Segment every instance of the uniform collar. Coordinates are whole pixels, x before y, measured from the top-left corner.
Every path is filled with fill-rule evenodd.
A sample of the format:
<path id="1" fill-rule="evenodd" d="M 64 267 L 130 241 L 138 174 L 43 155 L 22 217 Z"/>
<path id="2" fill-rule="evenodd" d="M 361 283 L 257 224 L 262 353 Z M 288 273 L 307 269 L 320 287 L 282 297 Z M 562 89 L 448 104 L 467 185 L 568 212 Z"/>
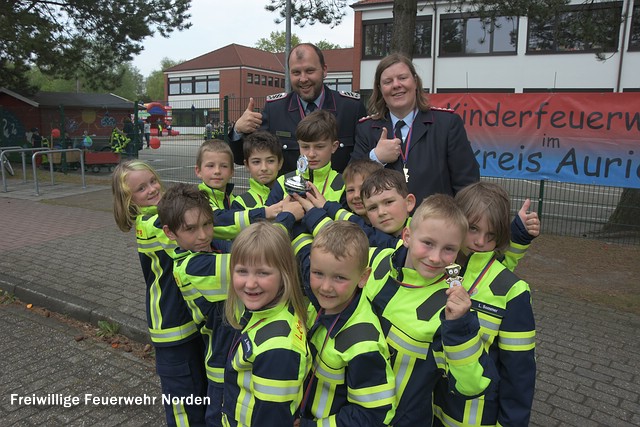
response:
<path id="1" fill-rule="evenodd" d="M 215 204 L 216 207 L 220 209 L 224 208 L 225 198 L 229 198 L 231 195 L 234 187 L 234 183 L 227 183 L 226 187 L 224 192 L 218 189 L 214 189 L 203 182 L 201 182 L 198 186 L 200 190 L 204 190 L 207 194 L 210 200 L 211 204 Z"/>
<path id="2" fill-rule="evenodd" d="M 332 170 L 332 163 L 330 160 L 326 165 L 318 169 L 313 170 L 313 182 L 317 187 L 317 183 L 324 184 L 325 181 L 329 176 Z M 311 170 L 307 170 L 304 175 L 305 179 L 309 179 L 310 174 Z"/>
<path id="3" fill-rule="evenodd" d="M 349 305 L 341 312 L 336 314 L 320 314 L 316 323 L 322 325 L 328 330 L 330 329 L 330 338 L 334 338 L 340 331 L 355 312 L 360 303 L 362 292 L 361 288 L 357 287 L 353 298 Z M 336 325 L 333 325 L 334 321 Z M 331 328 L 332 324 L 334 328 Z"/>
<path id="4" fill-rule="evenodd" d="M 250 191 L 254 193 L 255 193 L 261 197 L 264 201 L 266 201 L 270 192 L 271 189 L 267 186 L 258 182 L 258 181 L 252 178 L 251 177 L 249 181 Z"/>
<path id="5" fill-rule="evenodd" d="M 266 309 L 253 311 L 245 309 L 242 317 L 240 321 L 242 328 L 250 327 L 258 322 L 276 315 L 287 308 L 287 304 L 281 303 L 274 306 Z"/>
<path id="6" fill-rule="evenodd" d="M 443 275 L 439 275 L 434 278 L 426 279 L 419 274 L 415 269 L 404 267 L 408 253 L 408 249 L 403 245 L 398 248 L 390 258 L 390 262 L 392 263 L 392 270 L 391 268 L 392 275 L 396 275 L 396 280 L 400 282 L 409 284 L 413 286 L 422 287 L 427 286 L 439 281 Z"/>

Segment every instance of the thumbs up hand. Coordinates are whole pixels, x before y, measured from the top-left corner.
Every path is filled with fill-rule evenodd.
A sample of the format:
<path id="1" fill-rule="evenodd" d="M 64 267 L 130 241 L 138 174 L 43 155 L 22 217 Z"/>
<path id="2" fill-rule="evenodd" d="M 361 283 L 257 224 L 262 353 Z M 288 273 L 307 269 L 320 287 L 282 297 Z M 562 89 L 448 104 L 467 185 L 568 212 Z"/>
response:
<path id="1" fill-rule="evenodd" d="M 530 236 L 535 237 L 539 236 L 540 232 L 540 221 L 536 212 L 526 212 L 529 210 L 531 203 L 530 199 L 526 199 L 523 204 L 521 208 L 518 212 L 518 216 L 519 216 L 527 231 Z"/>
<path id="2" fill-rule="evenodd" d="M 382 129 L 380 138 L 374 150 L 376 156 L 380 162 L 385 164 L 392 163 L 396 161 L 400 155 L 401 151 L 401 143 L 400 139 L 396 138 L 388 139 L 387 136 L 388 131 L 386 127 Z"/>
<path id="3" fill-rule="evenodd" d="M 243 113 L 241 117 L 236 121 L 235 126 L 235 131 L 242 134 L 249 134 L 255 131 L 261 126 L 262 122 L 262 113 L 254 111 L 255 107 L 255 101 L 251 97 L 247 109 Z"/>

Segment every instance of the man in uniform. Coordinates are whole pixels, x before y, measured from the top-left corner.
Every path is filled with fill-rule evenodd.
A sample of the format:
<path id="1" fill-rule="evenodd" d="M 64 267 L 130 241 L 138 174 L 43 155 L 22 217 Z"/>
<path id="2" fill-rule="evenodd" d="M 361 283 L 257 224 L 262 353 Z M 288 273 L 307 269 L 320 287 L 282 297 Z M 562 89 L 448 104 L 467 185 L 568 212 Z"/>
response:
<path id="1" fill-rule="evenodd" d="M 307 114 L 320 107 L 335 114 L 338 124 L 338 133 L 339 147 L 332 157 L 332 168 L 341 173 L 347 164 L 354 146 L 355 130 L 358 120 L 367 115 L 359 94 L 349 92 L 335 91 L 324 85 L 323 81 L 327 74 L 327 69 L 322 51 L 313 44 L 303 43 L 293 48 L 288 58 L 290 79 L 293 92 L 276 94 L 268 97 L 262 113 L 255 111 L 253 98 L 250 99 L 249 105 L 230 132 L 231 146 L 236 164 L 243 164 L 242 137 L 259 129 L 270 131 L 278 137 L 283 148 L 284 162 L 280 172 L 285 173 L 296 170 L 296 164 L 300 153 L 295 133 L 296 126 Z"/>

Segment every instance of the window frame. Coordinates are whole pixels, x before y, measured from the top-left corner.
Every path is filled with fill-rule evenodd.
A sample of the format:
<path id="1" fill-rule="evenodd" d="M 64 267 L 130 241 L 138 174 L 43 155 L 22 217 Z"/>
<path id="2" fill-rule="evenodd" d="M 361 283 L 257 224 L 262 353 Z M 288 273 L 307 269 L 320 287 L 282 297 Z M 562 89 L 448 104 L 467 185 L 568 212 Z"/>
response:
<path id="1" fill-rule="evenodd" d="M 393 22 L 393 19 L 375 19 L 362 22 L 362 50 L 361 52 L 363 60 L 374 59 L 381 59 L 390 53 L 391 34 Z M 380 54 L 366 54 L 367 44 L 367 27 L 379 26 L 377 25 L 382 25 L 385 33 L 385 44 L 380 50 Z M 416 30 L 418 30 L 420 24 L 428 25 L 428 29 L 429 39 L 425 47 L 427 51 L 426 53 L 414 53 L 413 58 L 429 58 L 432 56 L 433 36 L 433 15 L 420 15 L 416 17 Z M 414 46 L 418 46 L 417 42 Z"/>
<path id="2" fill-rule="evenodd" d="M 467 52 L 469 35 L 469 20 L 478 20 L 480 25 L 482 25 L 482 20 L 478 14 L 464 13 L 454 13 L 452 14 L 444 14 L 440 16 L 438 39 L 438 57 L 469 57 L 492 56 L 514 56 L 518 55 L 518 45 L 519 17 L 515 17 L 501 16 L 496 18 L 505 18 L 507 25 L 510 22 L 514 24 L 509 34 L 515 33 L 515 39 L 513 45 L 513 50 L 494 50 L 496 39 L 494 36 L 495 32 L 494 26 L 496 21 L 491 22 L 491 29 L 485 31 L 485 38 L 488 38 L 488 51 L 484 52 Z M 461 45 L 463 52 L 446 52 L 443 48 L 443 31 L 445 28 L 443 21 L 450 21 L 454 22 L 463 20 L 462 31 L 463 31 Z"/>
<path id="3" fill-rule="evenodd" d="M 536 22 L 530 18 L 528 22 L 525 54 L 530 55 L 547 54 L 576 54 L 587 53 L 592 54 L 602 52 L 618 52 L 620 48 L 620 30 L 621 20 L 613 29 L 613 35 L 612 39 L 614 46 L 600 47 L 577 48 L 567 49 L 558 49 L 556 46 L 559 42 L 555 36 L 552 41 L 553 48 L 546 48 L 534 49 L 531 47 L 532 41 L 532 35 Z M 576 17 L 570 15 L 590 9 L 598 10 L 615 9 L 619 11 L 618 16 L 621 17 L 622 13 L 623 1 L 608 1 L 610 2 L 596 3 L 590 5 L 582 4 L 568 5 L 562 8 L 561 16 L 556 15 L 551 32 L 555 34 L 555 27 L 562 23 L 561 19 L 570 20 L 575 21 Z M 585 43 L 578 40 L 574 40 L 575 43 Z"/>

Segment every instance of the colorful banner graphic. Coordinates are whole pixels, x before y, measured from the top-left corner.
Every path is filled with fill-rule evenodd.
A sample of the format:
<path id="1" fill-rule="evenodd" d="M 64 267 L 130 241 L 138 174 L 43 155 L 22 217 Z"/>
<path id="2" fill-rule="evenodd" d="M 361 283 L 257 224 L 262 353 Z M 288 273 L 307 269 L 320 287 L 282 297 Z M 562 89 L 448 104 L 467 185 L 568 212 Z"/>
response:
<path id="1" fill-rule="evenodd" d="M 640 93 L 556 93 L 534 94 L 430 94 L 429 99 L 432 106 L 451 108 L 462 117 L 483 176 L 539 180 L 545 179 L 557 181 L 631 188 L 640 188 Z"/>

